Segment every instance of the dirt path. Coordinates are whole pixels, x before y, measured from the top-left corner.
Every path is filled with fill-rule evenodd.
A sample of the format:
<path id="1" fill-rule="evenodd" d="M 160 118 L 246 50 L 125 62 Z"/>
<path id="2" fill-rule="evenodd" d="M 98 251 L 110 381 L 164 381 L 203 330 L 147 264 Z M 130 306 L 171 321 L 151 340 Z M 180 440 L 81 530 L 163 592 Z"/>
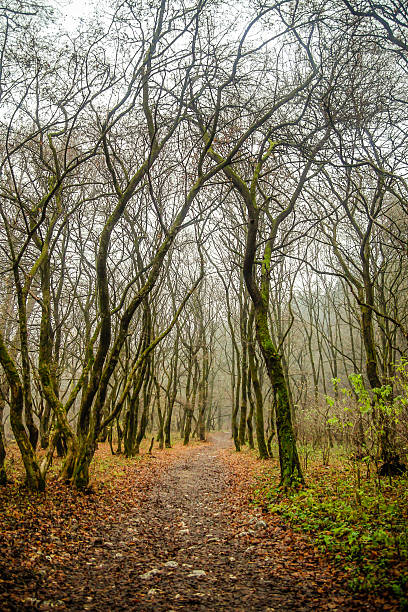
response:
<path id="1" fill-rule="evenodd" d="M 227 479 L 228 471 L 222 460 L 222 449 L 230 444 L 228 436 L 220 434 L 212 437 L 211 443 L 189 449 L 167 469 L 143 502 L 126 512 L 112 510 L 111 522 L 101 527 L 100 535 L 89 549 L 80 554 L 78 560 L 83 572 L 80 581 L 76 572 L 65 578 L 64 590 L 70 593 L 64 604 L 69 610 L 120 610 L 163 611 L 227 610 L 247 612 L 253 610 L 338 610 L 365 609 L 363 605 L 354 606 L 351 601 L 344 607 L 344 594 L 340 594 L 343 606 L 336 605 L 336 593 L 331 592 L 326 577 L 310 569 L 306 572 L 274 571 L 281 561 L 278 543 L 260 517 L 248 511 L 241 519 L 244 529 L 237 534 L 236 522 L 231 521 L 232 510 Z"/>

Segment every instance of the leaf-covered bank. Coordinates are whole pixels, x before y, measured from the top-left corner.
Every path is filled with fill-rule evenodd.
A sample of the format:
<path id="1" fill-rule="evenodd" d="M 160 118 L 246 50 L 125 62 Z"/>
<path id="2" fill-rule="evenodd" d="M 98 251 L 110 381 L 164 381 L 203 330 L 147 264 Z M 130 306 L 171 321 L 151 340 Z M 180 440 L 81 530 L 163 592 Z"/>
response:
<path id="1" fill-rule="evenodd" d="M 408 609 L 407 589 L 408 585 L 408 479 L 406 475 L 390 479 L 367 474 L 365 463 L 340 457 L 335 458 L 329 466 L 322 465 L 322 460 L 316 456 L 309 462 L 307 473 L 307 486 L 284 494 L 279 488 L 279 472 L 275 461 L 259 464 L 256 469 L 253 486 L 253 503 L 274 516 L 278 516 L 296 532 L 304 533 L 319 552 L 326 554 L 336 568 L 344 572 L 349 586 L 355 593 L 370 594 L 382 601 L 383 609 Z"/>

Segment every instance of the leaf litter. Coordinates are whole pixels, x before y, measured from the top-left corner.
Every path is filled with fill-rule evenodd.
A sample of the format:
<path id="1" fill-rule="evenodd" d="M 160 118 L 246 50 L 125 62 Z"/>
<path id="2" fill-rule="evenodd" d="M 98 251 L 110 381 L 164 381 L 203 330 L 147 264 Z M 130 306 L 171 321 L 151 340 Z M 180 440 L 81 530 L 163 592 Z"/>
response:
<path id="1" fill-rule="evenodd" d="M 393 610 L 393 602 L 350 594 L 344 576 L 316 551 L 307 539 L 288 528 L 279 517 L 267 514 L 251 505 L 251 485 L 257 461 L 249 455 L 231 452 L 229 435 L 212 435 L 211 442 L 184 448 L 179 444 L 172 449 L 130 460 L 110 456 L 107 446 L 98 451 L 92 492 L 88 494 L 76 492 L 54 477 L 44 494 L 31 495 L 17 482 L 0 490 L 1 517 L 0 610 L 139 610 L 155 612 L 174 610 L 232 610 L 237 612 L 255 610 Z"/>

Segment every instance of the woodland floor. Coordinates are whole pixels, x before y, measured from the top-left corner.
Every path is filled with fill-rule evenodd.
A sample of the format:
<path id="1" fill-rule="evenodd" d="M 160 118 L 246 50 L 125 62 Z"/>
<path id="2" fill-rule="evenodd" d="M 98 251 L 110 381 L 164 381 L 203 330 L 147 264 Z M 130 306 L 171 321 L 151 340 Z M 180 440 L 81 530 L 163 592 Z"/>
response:
<path id="1" fill-rule="evenodd" d="M 106 471 L 95 475 L 95 491 L 87 495 L 75 493 L 56 480 L 51 481 L 46 494 L 31 497 L 15 484 L 0 491 L 1 528 L 0 557 L 0 610 L 86 610 L 109 611 L 134 610 L 146 611 L 201 610 L 263 611 L 286 610 L 398 610 L 394 602 L 363 595 L 350 594 L 342 575 L 303 538 L 286 527 L 279 517 L 266 514 L 250 505 L 251 485 L 251 460 L 232 452 L 228 434 L 213 434 L 209 442 L 185 448 L 179 446 L 169 451 L 154 451 L 153 456 L 115 464 L 114 473 L 108 451 L 99 461 Z"/>

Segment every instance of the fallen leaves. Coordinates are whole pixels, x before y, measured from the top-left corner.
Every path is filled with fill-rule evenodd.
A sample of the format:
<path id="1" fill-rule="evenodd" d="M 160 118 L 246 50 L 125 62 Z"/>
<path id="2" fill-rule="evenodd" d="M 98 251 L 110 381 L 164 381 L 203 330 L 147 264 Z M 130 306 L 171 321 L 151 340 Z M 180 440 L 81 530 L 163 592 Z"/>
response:
<path id="1" fill-rule="evenodd" d="M 219 451 L 209 444 L 187 448 L 178 447 L 157 454 L 154 460 L 146 456 L 131 460 L 110 456 L 106 446 L 99 451 L 93 471 L 95 493 L 86 495 L 75 492 L 54 478 L 45 494 L 31 496 L 16 484 L 0 489 L 2 548 L 3 556 L 0 560 L 0 610 L 141 610 L 148 612 L 175 610 L 267 610 L 290 609 L 302 611 L 327 610 L 392 610 L 390 599 L 353 598 L 345 587 L 343 575 L 304 537 L 290 529 L 279 516 L 263 513 L 252 504 L 253 483 L 259 475 L 260 463 L 249 453 L 234 454 L 228 449 Z M 229 443 L 228 437 L 219 438 L 224 446 Z"/>
<path id="2" fill-rule="evenodd" d="M 0 560 L 0 607 L 2 611 L 13 610 L 63 608 L 72 605 L 75 599 L 81 599 L 82 586 L 79 582 L 82 573 L 97 566 L 99 558 L 106 558 L 108 554 L 118 561 L 124 556 L 121 552 L 115 552 L 120 543 L 105 541 L 101 535 L 106 529 L 119 523 L 122 517 L 140 511 L 140 501 L 158 479 L 161 472 L 168 468 L 184 451 L 181 445 L 169 451 L 164 451 L 154 461 L 147 455 L 129 461 L 120 456 L 111 456 L 108 445 L 101 445 L 95 460 L 96 465 L 92 468 L 94 493 L 85 495 L 74 490 L 60 481 L 55 475 L 50 480 L 45 493 L 35 494 L 29 492 L 23 487 L 18 470 L 14 482 L 0 488 L 0 547 L 2 554 Z M 68 579 L 69 575 L 77 576 L 78 584 L 71 584 Z M 102 569 L 109 571 L 109 564 Z"/>
<path id="3" fill-rule="evenodd" d="M 262 547 L 268 549 L 268 554 L 272 556 L 274 573 L 300 579 L 320 593 L 325 593 L 328 599 L 325 609 L 349 610 L 354 609 L 382 610 L 384 609 L 397 610 L 401 608 L 391 592 L 385 589 L 367 593 L 351 593 L 348 589 L 348 577 L 341 567 L 333 565 L 329 556 L 323 554 L 313 543 L 313 539 L 290 528 L 284 521 L 280 513 L 273 511 L 279 508 L 278 501 L 286 502 L 284 498 L 273 500 L 272 513 L 264 513 L 265 501 L 261 496 L 256 497 L 257 509 L 254 508 L 254 490 L 258 491 L 266 481 L 279 483 L 279 469 L 276 461 L 261 462 L 249 451 L 238 453 L 226 449 L 223 453 L 223 458 L 230 471 L 229 478 L 235 511 L 232 519 L 238 533 L 249 523 L 246 519 L 249 511 L 261 513 L 268 526 L 267 530 L 269 542 L 263 542 Z M 337 591 L 344 591 L 342 596 L 334 596 Z M 331 473 L 326 468 L 325 479 Z"/>

